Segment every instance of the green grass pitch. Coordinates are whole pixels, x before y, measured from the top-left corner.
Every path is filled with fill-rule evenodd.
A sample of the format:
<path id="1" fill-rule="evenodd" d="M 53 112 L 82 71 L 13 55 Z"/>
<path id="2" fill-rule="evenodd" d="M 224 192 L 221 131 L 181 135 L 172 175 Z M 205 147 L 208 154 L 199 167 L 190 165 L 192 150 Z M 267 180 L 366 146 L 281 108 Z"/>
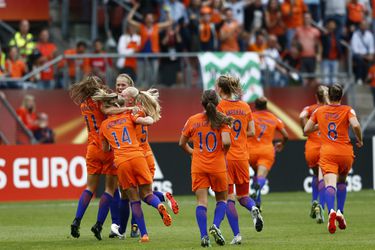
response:
<path id="1" fill-rule="evenodd" d="M 97 241 L 89 230 L 95 222 L 98 205 L 98 200 L 92 201 L 81 223 L 81 236 L 78 240 L 70 237 L 70 224 L 73 219 L 77 205 L 76 201 L 37 202 L 23 203 L 0 203 L 0 249 L 7 249 L 200 249 L 200 237 L 195 218 L 195 198 L 191 196 L 175 197 L 180 201 L 180 215 L 173 215 L 173 225 L 167 228 L 163 224 L 156 210 L 142 203 L 150 239 L 149 243 L 141 244 L 135 239 L 128 237 L 124 240 L 109 239 L 110 216 L 109 215 L 103 229 L 103 241 Z M 339 230 L 333 235 L 328 234 L 326 223 L 319 225 L 309 217 L 309 201 L 311 196 L 305 193 L 273 193 L 263 197 L 263 215 L 265 222 L 265 226 L 262 232 L 258 233 L 254 230 L 249 212 L 241 206 L 237 206 L 240 219 L 240 227 L 243 238 L 242 246 L 229 246 L 232 236 L 226 217 L 221 227 L 227 243 L 224 247 L 217 246 L 211 238 L 213 248 L 231 249 L 375 249 L 375 191 L 367 190 L 355 193 L 348 193 L 345 213 L 348 226 L 344 232 Z M 208 227 L 212 221 L 215 203 L 211 198 L 208 210 Z"/>

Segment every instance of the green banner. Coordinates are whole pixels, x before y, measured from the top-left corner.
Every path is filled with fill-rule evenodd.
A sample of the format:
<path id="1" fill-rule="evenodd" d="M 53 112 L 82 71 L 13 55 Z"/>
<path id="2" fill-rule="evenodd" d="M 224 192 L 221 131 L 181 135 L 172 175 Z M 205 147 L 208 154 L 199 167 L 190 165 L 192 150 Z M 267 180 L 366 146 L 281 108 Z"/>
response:
<path id="1" fill-rule="evenodd" d="M 208 52 L 199 54 L 199 59 L 201 67 L 204 89 L 213 89 L 217 78 L 223 74 L 230 74 L 240 78 L 243 90 L 242 100 L 248 102 L 252 102 L 258 97 L 263 95 L 263 89 L 260 82 L 261 73 L 259 66 L 259 57 L 257 53 L 246 52 L 244 53 L 218 52 L 213 53 L 211 52 Z"/>

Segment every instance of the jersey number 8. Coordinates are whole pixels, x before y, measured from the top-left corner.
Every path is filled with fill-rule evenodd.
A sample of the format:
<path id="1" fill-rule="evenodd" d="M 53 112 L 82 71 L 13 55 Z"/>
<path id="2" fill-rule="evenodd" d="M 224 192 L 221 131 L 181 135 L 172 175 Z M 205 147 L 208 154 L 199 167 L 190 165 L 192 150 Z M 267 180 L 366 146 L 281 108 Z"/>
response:
<path id="1" fill-rule="evenodd" d="M 337 128 L 335 123 L 334 122 L 330 122 L 328 125 L 328 138 L 331 140 L 335 141 L 337 139 L 338 135 L 337 130 L 336 132 L 336 128 Z"/>

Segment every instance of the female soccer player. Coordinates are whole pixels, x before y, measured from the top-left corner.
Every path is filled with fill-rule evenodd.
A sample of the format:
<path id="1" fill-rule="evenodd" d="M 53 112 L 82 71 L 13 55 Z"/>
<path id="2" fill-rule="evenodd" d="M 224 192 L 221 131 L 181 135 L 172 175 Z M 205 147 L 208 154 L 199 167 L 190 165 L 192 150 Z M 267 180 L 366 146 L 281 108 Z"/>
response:
<path id="1" fill-rule="evenodd" d="M 134 115 L 130 112 L 126 112 L 118 115 L 113 115 L 103 122 L 101 126 L 100 131 L 102 137 L 103 149 L 108 149 L 112 148 L 114 151 L 114 162 L 118 170 L 118 176 L 121 187 L 125 190 L 131 204 L 132 213 L 139 227 L 141 234 L 141 238 L 140 242 L 149 242 L 148 235 L 143 216 L 140 199 L 157 209 L 162 217 L 163 221 L 166 226 L 171 226 L 172 220 L 166 209 L 157 196 L 152 193 L 152 177 L 149 169 L 142 149 L 139 145 L 136 135 L 136 124 L 150 125 L 160 118 L 160 114 L 156 111 L 161 109 L 155 108 L 156 100 L 150 95 L 144 99 L 145 111 L 152 116 L 142 117 Z M 125 99 L 125 105 L 129 107 L 129 100 Z"/>
<path id="2" fill-rule="evenodd" d="M 321 144 L 320 133 L 319 131 L 314 131 L 308 135 L 308 138 L 305 145 L 305 157 L 309 168 L 313 171 L 312 186 L 312 204 L 310 213 L 310 217 L 317 220 L 315 221 L 320 224 L 324 222 L 324 194 L 325 190 L 324 186 L 324 182 L 321 171 L 318 164 Z M 323 105 L 327 104 L 328 87 L 322 85 L 317 88 L 315 96 L 317 101 L 317 103 L 304 108 L 300 115 L 300 122 L 303 129 L 314 111 L 319 107 Z M 319 197 L 319 203 L 318 200 L 318 195 Z"/>
<path id="3" fill-rule="evenodd" d="M 275 159 L 275 150 L 280 153 L 288 140 L 288 134 L 282 121 L 273 114 L 267 110 L 267 100 L 265 97 L 261 97 L 255 100 L 255 108 L 257 111 L 253 113 L 253 118 L 255 122 L 255 129 L 256 133 L 254 137 L 248 137 L 248 141 L 249 162 L 251 166 L 256 174 L 254 179 L 257 183 L 255 205 L 260 209 L 261 203 L 261 191 L 266 182 L 267 175 L 271 169 Z M 273 144 L 274 135 L 276 130 L 280 132 L 283 137 L 282 141 L 275 144 L 275 147 Z"/>
<path id="4" fill-rule="evenodd" d="M 216 86 L 217 92 L 222 99 L 216 108 L 225 114 L 234 118 L 234 120 L 231 134 L 234 139 L 226 157 L 228 171 L 229 183 L 227 209 L 226 212 L 228 220 L 234 234 L 234 238 L 230 244 L 240 244 L 242 239 L 240 235 L 237 212 L 235 206 L 234 183 L 236 186 L 236 191 L 237 199 L 241 205 L 250 211 L 256 231 L 260 232 L 263 227 L 263 220 L 258 208 L 256 206 L 254 201 L 249 196 L 249 182 L 250 178 L 248 161 L 249 159 L 247 147 L 247 136 L 254 136 L 255 132 L 254 123 L 251 110 L 248 104 L 238 99 L 241 94 L 241 86 L 238 78 L 227 75 L 222 75 L 217 79 Z"/>
<path id="5" fill-rule="evenodd" d="M 340 229 L 345 229 L 347 225 L 343 214 L 347 191 L 346 180 L 348 174 L 352 166 L 354 158 L 353 147 L 350 142 L 348 131 L 350 125 L 356 137 L 357 142 L 356 144 L 359 148 L 363 146 L 361 127 L 358 121 L 354 110 L 349 106 L 341 105 L 341 101 L 343 93 L 343 89 L 340 85 L 336 84 L 328 88 L 328 93 L 330 104 L 317 108 L 308 121 L 304 129 L 304 133 L 310 133 L 316 130 L 316 124 L 318 124 L 321 135 L 321 144 L 319 164 L 323 172 L 325 187 L 325 201 L 327 205 L 329 215 L 328 220 L 328 230 L 332 235 L 336 230 L 336 220 Z M 337 194 L 337 210 L 335 210 L 335 197 Z"/>
<path id="6" fill-rule="evenodd" d="M 229 148 L 231 143 L 230 137 L 232 118 L 226 116 L 215 109 L 218 104 L 218 96 L 214 90 L 205 90 L 202 96 L 202 102 L 205 112 L 191 116 L 187 121 L 180 137 L 179 146 L 192 157 L 191 173 L 192 179 L 192 191 L 195 192 L 197 198 L 196 219 L 200 230 L 202 247 L 210 247 L 210 241 L 207 232 L 207 210 L 208 188 L 211 187 L 214 192 L 217 200 L 213 224 L 209 229 L 210 234 L 214 237 L 215 241 L 218 245 L 225 245 L 225 240 L 219 228 L 222 221 L 225 215 L 228 185 L 228 179 L 225 160 L 225 155 Z M 193 142 L 193 149 L 188 143 L 190 138 Z"/>
<path id="7" fill-rule="evenodd" d="M 105 191 L 101 197 L 99 205 L 99 209 L 96 224 L 90 229 L 98 240 L 102 239 L 101 233 L 103 224 L 107 216 L 114 192 L 117 185 L 117 171 L 113 164 L 113 152 L 103 152 L 99 138 L 99 129 L 106 116 L 101 111 L 101 103 L 94 102 L 92 98 L 95 92 L 106 88 L 101 80 L 101 79 L 95 76 L 85 77 L 81 82 L 73 84 L 70 89 L 70 94 L 73 101 L 78 105 L 80 105 L 81 113 L 85 120 L 87 126 L 88 136 L 88 141 L 86 159 L 87 170 L 88 174 L 87 181 L 87 188 L 83 192 L 80 198 L 75 218 L 71 226 L 71 235 L 77 239 L 80 235 L 79 229 L 81 220 L 89 204 L 99 182 L 100 174 L 106 174 Z"/>
<path id="8" fill-rule="evenodd" d="M 139 114 L 145 114 L 144 109 L 142 106 L 147 104 L 147 99 L 145 102 L 145 95 L 151 94 L 153 99 L 157 101 L 154 105 L 160 109 L 158 102 L 159 93 L 155 88 L 145 92 L 143 91 L 138 95 L 138 91 L 134 87 L 134 81 L 126 74 L 120 74 L 116 79 L 116 91 L 121 98 L 127 98 L 129 107 L 138 107 L 140 110 Z M 121 213 L 121 228 L 119 223 L 112 223 L 110 237 L 119 236 L 121 239 L 126 230 L 126 226 L 129 215 L 129 199 L 127 199 L 126 193 L 122 191 L 121 199 L 119 202 L 119 206 Z M 155 166 L 154 157 L 152 150 L 148 142 L 148 126 L 138 125 L 137 128 L 137 138 L 144 151 L 147 162 L 153 177 L 154 177 Z M 170 192 L 165 193 L 165 194 L 159 191 L 152 191 L 163 202 L 167 201 L 169 206 L 176 215 L 179 211 L 178 203 Z M 130 237 L 135 238 L 139 236 L 138 230 L 138 226 L 133 216 L 132 215 L 131 222 L 132 225 Z M 119 114 L 128 108 L 124 107 L 110 107 L 104 112 L 107 114 Z M 154 111 L 160 114 L 160 110 Z M 111 211 L 112 213 L 112 208 L 115 204 L 111 206 Z M 135 96 L 131 96 L 132 93 Z"/>

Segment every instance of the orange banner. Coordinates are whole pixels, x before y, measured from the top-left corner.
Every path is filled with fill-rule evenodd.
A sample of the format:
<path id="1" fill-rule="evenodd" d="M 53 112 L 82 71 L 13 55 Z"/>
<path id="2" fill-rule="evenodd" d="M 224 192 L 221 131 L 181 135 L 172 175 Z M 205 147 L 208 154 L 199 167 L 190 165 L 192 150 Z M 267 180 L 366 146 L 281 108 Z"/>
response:
<path id="1" fill-rule="evenodd" d="M 24 146 L 0 146 L 0 202 L 7 201 L 54 200 L 77 199 L 86 185 L 87 177 L 85 156 L 86 150 L 86 145 L 26 145 Z"/>
<path id="2" fill-rule="evenodd" d="M 4 21 L 18 21 L 24 19 L 31 21 L 42 21 L 49 20 L 49 0 L 0 0 L 0 19 Z"/>

